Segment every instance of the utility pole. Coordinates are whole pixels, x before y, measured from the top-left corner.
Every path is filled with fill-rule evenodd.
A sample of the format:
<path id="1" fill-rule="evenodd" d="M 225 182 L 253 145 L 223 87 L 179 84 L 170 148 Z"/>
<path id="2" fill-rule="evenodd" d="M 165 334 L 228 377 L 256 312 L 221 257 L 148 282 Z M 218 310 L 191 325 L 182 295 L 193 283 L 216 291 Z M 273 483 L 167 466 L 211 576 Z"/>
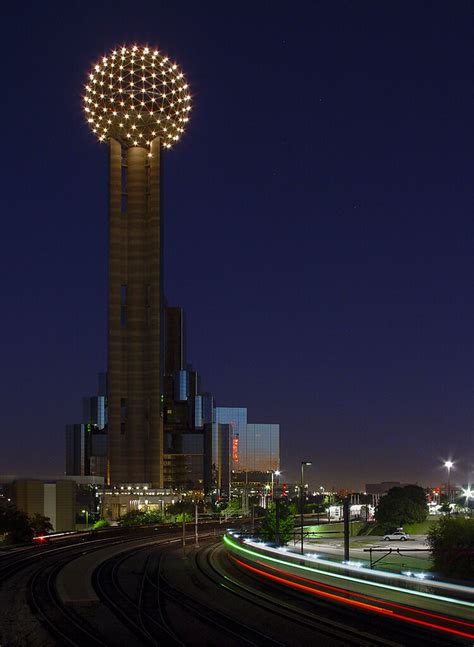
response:
<path id="1" fill-rule="evenodd" d="M 302 556 L 304 553 L 303 540 L 304 506 L 304 500 L 303 496 L 304 488 L 304 466 L 311 466 L 313 462 L 307 461 L 301 461 L 301 472 L 300 495 L 300 512 L 301 534 L 301 552 Z"/>
<path id="2" fill-rule="evenodd" d="M 349 497 L 345 496 L 343 505 L 344 525 L 344 561 L 349 561 L 349 541 L 350 523 L 349 519 L 350 513 L 350 504 Z"/>
<path id="3" fill-rule="evenodd" d="M 185 513 L 183 509 L 182 518 L 183 522 L 182 531 L 182 542 L 183 552 L 183 556 L 186 556 L 186 548 L 185 550 L 186 537 L 185 532 L 186 534 L 185 517 Z"/>
<path id="4" fill-rule="evenodd" d="M 275 539 L 276 543 L 279 547 L 282 543 L 280 539 L 280 498 L 276 498 L 275 501 Z"/>
<path id="5" fill-rule="evenodd" d="M 198 547 L 199 547 L 198 540 L 198 505 L 196 502 L 195 507 L 195 546 Z"/>

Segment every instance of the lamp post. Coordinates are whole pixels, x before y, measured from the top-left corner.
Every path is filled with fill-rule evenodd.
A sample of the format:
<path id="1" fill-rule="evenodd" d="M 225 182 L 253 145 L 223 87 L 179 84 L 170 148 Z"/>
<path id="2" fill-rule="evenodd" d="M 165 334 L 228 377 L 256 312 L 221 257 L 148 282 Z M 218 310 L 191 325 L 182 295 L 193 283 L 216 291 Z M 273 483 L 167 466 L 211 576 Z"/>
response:
<path id="1" fill-rule="evenodd" d="M 278 470 L 272 470 L 271 473 L 271 497 L 272 503 L 274 500 L 274 476 L 279 476 L 281 472 Z"/>
<path id="2" fill-rule="evenodd" d="M 304 466 L 311 466 L 313 462 L 307 461 L 301 461 L 301 472 L 300 495 L 300 511 L 301 533 L 301 554 L 304 554 L 303 545 L 303 521 L 304 505 L 303 501 L 304 483 Z"/>
<path id="3" fill-rule="evenodd" d="M 85 513 L 86 526 L 86 530 L 88 529 L 88 525 L 89 519 L 88 520 L 89 514 L 88 510 L 83 509 L 82 512 L 84 515 Z"/>
<path id="4" fill-rule="evenodd" d="M 445 460 L 444 466 L 447 470 L 448 473 L 447 478 L 447 498 L 448 506 L 450 506 L 451 500 L 450 476 L 450 471 L 454 464 L 451 460 L 447 460 L 446 462 Z"/>
<path id="5" fill-rule="evenodd" d="M 471 490 L 471 488 L 469 484 L 467 488 L 468 489 L 463 489 L 463 495 L 465 498 L 465 504 L 469 509 L 469 516 L 472 518 L 473 509 L 472 508 L 469 502 L 470 502 L 471 499 L 474 499 L 474 490 Z"/>

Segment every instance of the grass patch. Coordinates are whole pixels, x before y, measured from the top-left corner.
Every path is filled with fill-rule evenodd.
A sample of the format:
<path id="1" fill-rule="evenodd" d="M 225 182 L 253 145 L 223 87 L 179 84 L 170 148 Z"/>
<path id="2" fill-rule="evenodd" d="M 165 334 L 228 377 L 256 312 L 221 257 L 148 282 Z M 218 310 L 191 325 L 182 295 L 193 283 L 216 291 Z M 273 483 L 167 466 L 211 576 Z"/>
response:
<path id="1" fill-rule="evenodd" d="M 330 523 L 311 526 L 305 526 L 305 531 L 312 533 L 317 533 L 317 535 L 310 535 L 314 538 L 318 539 L 343 537 L 344 533 L 344 522 L 333 522 L 335 523 Z M 367 524 L 358 521 L 351 523 L 351 536 L 357 536 L 362 528 Z"/>
<path id="2" fill-rule="evenodd" d="M 416 535 L 423 534 L 427 534 L 431 527 L 436 523 L 437 519 L 427 519 L 426 521 L 419 523 L 412 524 L 408 524 L 404 527 L 406 532 L 410 534 Z"/>
<path id="3" fill-rule="evenodd" d="M 389 524 L 379 524 L 375 522 L 366 523 L 361 521 L 351 522 L 351 536 L 383 536 L 388 528 Z M 318 535 L 314 538 L 320 538 L 343 537 L 344 530 L 344 526 L 343 522 L 333 522 L 335 523 L 322 524 L 310 526 L 305 526 L 305 530 Z M 427 534 L 432 525 L 437 521 L 437 518 L 430 518 L 423 522 L 403 525 L 405 530 L 409 535 L 423 535 Z"/>
<path id="4" fill-rule="evenodd" d="M 411 535 L 423 535 L 427 534 L 432 525 L 437 521 L 437 518 L 430 518 L 423 522 L 411 524 L 405 524 L 403 527 L 406 532 Z M 389 527 L 389 524 L 380 524 L 372 522 L 367 524 L 360 529 L 359 535 L 361 536 L 365 535 L 382 536 Z"/>

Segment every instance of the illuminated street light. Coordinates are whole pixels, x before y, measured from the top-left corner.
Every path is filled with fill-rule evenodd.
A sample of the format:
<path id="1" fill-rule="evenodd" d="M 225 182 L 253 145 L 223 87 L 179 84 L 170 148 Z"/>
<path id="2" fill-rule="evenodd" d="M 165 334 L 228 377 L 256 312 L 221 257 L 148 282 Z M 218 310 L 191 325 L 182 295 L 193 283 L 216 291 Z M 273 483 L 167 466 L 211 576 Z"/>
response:
<path id="1" fill-rule="evenodd" d="M 304 501 L 303 497 L 304 487 L 304 466 L 311 466 L 313 462 L 307 461 L 301 461 L 301 471 L 300 494 L 300 511 L 301 533 L 301 554 L 304 554 L 303 543 L 303 525 Z"/>
<path id="2" fill-rule="evenodd" d="M 444 466 L 447 470 L 448 474 L 447 483 L 447 498 L 448 506 L 450 505 L 451 501 L 450 477 L 450 472 L 454 464 L 451 460 L 448 460 L 444 462 Z"/>

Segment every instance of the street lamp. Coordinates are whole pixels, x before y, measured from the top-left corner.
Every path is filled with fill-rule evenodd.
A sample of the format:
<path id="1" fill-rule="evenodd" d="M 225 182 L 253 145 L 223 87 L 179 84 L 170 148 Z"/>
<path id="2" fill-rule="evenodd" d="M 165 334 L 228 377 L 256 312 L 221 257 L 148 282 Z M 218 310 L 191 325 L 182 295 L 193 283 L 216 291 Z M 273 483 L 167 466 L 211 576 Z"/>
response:
<path id="1" fill-rule="evenodd" d="M 454 464 L 451 460 L 447 460 L 446 462 L 445 460 L 444 466 L 447 470 L 448 474 L 447 479 L 447 492 L 448 506 L 450 505 L 451 501 L 450 479 L 450 473 L 451 469 L 454 465 Z"/>
<path id="2" fill-rule="evenodd" d="M 83 509 L 82 512 L 84 515 L 85 513 L 86 526 L 86 530 L 88 529 L 88 525 L 89 519 L 88 520 L 89 514 L 88 510 Z"/>
<path id="3" fill-rule="evenodd" d="M 301 533 L 301 554 L 304 554 L 303 545 L 303 520 L 304 506 L 303 502 L 304 482 L 304 466 L 311 466 L 313 462 L 307 461 L 301 461 L 301 471 L 300 494 L 300 511 Z"/>
<path id="4" fill-rule="evenodd" d="M 465 490 L 463 487 L 462 494 L 465 498 L 467 504 L 468 503 L 470 499 L 474 499 L 474 491 L 468 484 L 468 486 Z"/>

